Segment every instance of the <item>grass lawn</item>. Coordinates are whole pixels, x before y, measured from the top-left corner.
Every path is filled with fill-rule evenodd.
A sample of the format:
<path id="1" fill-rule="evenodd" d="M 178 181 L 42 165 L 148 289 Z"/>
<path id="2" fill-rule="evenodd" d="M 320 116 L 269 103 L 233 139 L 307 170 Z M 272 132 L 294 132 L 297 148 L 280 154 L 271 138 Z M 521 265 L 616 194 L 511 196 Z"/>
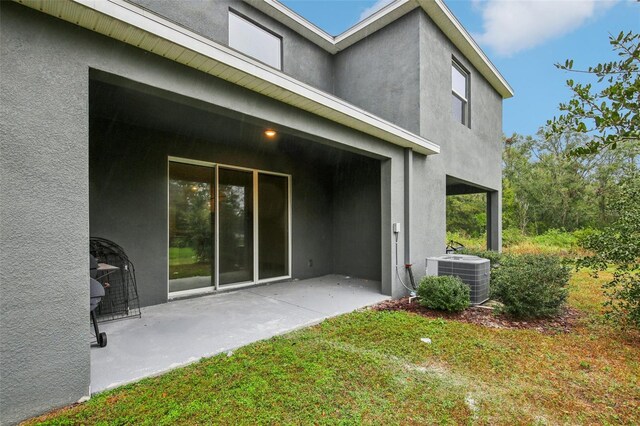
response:
<path id="1" fill-rule="evenodd" d="M 319 325 L 242 348 L 229 357 L 223 354 L 161 376 L 100 394 L 88 402 L 33 420 L 28 424 L 146 424 L 150 425 L 189 424 L 400 424 L 640 424 L 640 340 L 637 335 L 622 333 L 599 321 L 601 294 L 598 282 L 582 272 L 572 277 L 570 304 L 586 313 L 579 325 L 569 334 L 546 335 L 532 330 L 504 330 L 439 319 L 430 319 L 402 312 L 357 312 L 328 320 Z M 421 337 L 432 338 L 431 345 L 420 342 Z"/>
<path id="2" fill-rule="evenodd" d="M 510 241 L 506 236 L 507 231 L 503 231 L 503 253 L 508 254 L 539 254 L 556 255 L 564 258 L 571 259 L 588 254 L 578 243 L 578 239 L 573 233 L 555 230 L 549 230 L 547 233 L 535 236 L 525 236 L 520 233 L 515 241 Z M 476 237 L 471 237 L 462 233 L 454 232 L 447 232 L 447 241 L 451 240 L 463 244 L 466 248 L 484 250 L 486 247 L 486 236 Z M 511 233 L 516 230 L 511 229 Z"/>
<path id="3" fill-rule="evenodd" d="M 198 262 L 195 250 L 189 247 L 180 248 L 176 247 L 169 247 L 169 273 L 171 279 L 180 278 L 184 278 L 196 276 L 207 276 L 211 275 L 211 265 L 208 263 L 204 263 Z"/>
<path id="4" fill-rule="evenodd" d="M 169 261 L 170 265 L 182 265 L 196 263 L 197 261 L 196 251 L 189 247 L 169 247 Z"/>

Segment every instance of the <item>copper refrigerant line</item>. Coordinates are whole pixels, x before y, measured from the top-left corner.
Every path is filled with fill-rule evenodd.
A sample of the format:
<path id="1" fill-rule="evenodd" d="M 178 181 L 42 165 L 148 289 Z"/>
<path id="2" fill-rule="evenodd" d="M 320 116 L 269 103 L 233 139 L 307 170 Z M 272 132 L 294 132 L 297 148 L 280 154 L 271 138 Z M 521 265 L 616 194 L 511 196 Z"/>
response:
<path id="1" fill-rule="evenodd" d="M 403 287 L 409 291 L 411 297 L 416 297 L 416 287 L 414 277 L 412 270 L 412 264 L 409 263 L 405 264 L 405 269 L 408 273 L 411 286 L 411 288 L 406 285 L 402 279 L 399 271 L 398 252 L 398 241 L 400 230 L 400 223 L 393 223 L 393 232 L 395 236 L 395 268 L 397 277 Z"/>

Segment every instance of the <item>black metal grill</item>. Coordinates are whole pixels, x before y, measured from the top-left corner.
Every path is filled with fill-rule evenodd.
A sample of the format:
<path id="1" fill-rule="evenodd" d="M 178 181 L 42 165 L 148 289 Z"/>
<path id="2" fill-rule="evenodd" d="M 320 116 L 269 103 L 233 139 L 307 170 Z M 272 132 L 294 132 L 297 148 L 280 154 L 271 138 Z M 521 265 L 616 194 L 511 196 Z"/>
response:
<path id="1" fill-rule="evenodd" d="M 140 318 L 141 314 L 137 289 L 134 266 L 120 246 L 109 240 L 97 237 L 90 237 L 90 253 L 101 263 L 105 263 L 119 268 L 112 271 L 102 271 L 98 270 L 96 279 L 102 284 L 105 290 L 105 295 L 95 311 L 99 322 L 135 317 Z"/>

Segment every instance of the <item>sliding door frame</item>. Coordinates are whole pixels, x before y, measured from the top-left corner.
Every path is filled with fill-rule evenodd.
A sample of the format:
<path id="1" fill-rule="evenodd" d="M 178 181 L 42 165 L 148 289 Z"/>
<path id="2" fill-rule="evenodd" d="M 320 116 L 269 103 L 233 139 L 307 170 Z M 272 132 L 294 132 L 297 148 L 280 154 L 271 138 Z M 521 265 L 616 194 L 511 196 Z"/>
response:
<path id="1" fill-rule="evenodd" d="M 170 300 L 176 298 L 242 288 L 275 281 L 290 279 L 292 275 L 292 175 L 264 170 L 191 159 L 172 156 L 168 156 L 167 161 L 167 262 L 167 293 Z M 208 287 L 196 289 L 170 292 L 169 287 L 170 276 L 169 271 L 169 217 L 170 195 L 168 190 L 170 181 L 169 166 L 173 162 L 208 167 L 213 169 L 214 180 L 213 184 L 215 209 L 213 230 L 215 234 L 214 241 L 214 257 L 213 261 L 215 272 L 212 278 L 213 285 Z M 219 281 L 219 231 L 220 227 L 219 218 L 219 168 L 251 172 L 253 181 L 253 280 L 243 282 L 221 285 Z M 263 279 L 259 279 L 259 185 L 258 180 L 260 174 L 264 174 L 285 177 L 287 181 L 287 245 L 287 275 Z"/>

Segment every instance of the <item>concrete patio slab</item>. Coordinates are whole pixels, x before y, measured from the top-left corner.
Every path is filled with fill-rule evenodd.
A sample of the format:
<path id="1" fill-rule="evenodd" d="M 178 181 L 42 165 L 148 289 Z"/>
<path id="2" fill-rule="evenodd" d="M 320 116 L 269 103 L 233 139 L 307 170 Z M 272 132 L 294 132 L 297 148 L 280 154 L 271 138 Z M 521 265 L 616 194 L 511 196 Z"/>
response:
<path id="1" fill-rule="evenodd" d="M 91 391 L 95 393 L 167 371 L 219 353 L 319 322 L 326 318 L 344 313 L 389 299 L 379 293 L 380 282 L 331 275 L 312 279 L 277 283 L 230 292 L 171 302 L 142 309 L 142 318 L 101 324 L 101 330 L 108 334 L 108 344 L 106 348 L 91 347 Z"/>
<path id="2" fill-rule="evenodd" d="M 380 283 L 376 282 L 336 275 L 329 275 L 308 280 L 293 282 L 291 286 L 284 283 L 276 285 L 256 287 L 250 290 L 252 293 L 295 305 L 305 309 L 331 316 L 349 312 L 360 307 L 377 303 L 385 298 L 379 292 Z"/>

